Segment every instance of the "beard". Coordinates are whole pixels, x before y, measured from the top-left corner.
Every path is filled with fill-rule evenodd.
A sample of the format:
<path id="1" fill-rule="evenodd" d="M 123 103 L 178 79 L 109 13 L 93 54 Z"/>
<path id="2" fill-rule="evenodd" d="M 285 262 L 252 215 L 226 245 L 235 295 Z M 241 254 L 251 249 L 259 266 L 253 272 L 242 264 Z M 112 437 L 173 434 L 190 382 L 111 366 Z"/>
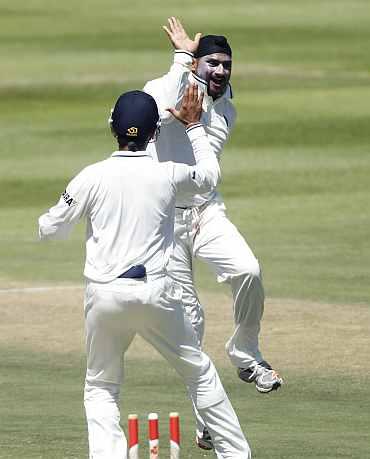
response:
<path id="1" fill-rule="evenodd" d="M 225 93 L 228 83 L 228 81 L 223 79 L 221 80 L 215 80 L 211 78 L 210 78 L 208 82 L 208 93 L 211 97 L 216 98 L 220 97 Z"/>

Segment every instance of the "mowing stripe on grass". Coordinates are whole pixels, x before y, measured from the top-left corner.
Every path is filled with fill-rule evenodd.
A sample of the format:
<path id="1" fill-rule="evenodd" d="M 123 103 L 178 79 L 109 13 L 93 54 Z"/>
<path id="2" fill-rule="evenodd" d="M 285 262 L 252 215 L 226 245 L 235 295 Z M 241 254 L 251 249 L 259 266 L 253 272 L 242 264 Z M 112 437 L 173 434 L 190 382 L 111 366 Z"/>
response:
<path id="1" fill-rule="evenodd" d="M 0 294 L 15 293 L 25 293 L 42 292 L 46 292 L 54 290 L 80 290 L 84 288 L 84 286 L 80 285 L 71 285 L 61 286 L 54 285 L 52 286 L 28 287 L 18 288 L 0 289 Z"/>

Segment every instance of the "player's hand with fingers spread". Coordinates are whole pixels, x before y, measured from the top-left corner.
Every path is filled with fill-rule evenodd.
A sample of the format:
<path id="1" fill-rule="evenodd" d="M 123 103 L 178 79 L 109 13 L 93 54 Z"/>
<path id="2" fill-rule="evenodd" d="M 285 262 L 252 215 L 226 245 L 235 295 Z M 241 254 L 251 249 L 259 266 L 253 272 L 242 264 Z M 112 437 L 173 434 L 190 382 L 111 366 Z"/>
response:
<path id="1" fill-rule="evenodd" d="M 169 38 L 175 49 L 179 49 L 188 51 L 194 53 L 197 49 L 199 45 L 199 41 L 201 37 L 201 33 L 196 34 L 193 40 L 190 39 L 182 25 L 179 19 L 175 17 L 169 17 L 168 20 L 168 26 L 162 26 Z"/>
<path id="2" fill-rule="evenodd" d="M 202 105 L 204 93 L 198 91 L 198 86 L 194 83 L 187 86 L 185 90 L 184 95 L 182 99 L 181 105 L 179 110 L 172 108 L 167 109 L 174 117 L 188 128 L 192 125 L 200 122 L 202 111 Z"/>

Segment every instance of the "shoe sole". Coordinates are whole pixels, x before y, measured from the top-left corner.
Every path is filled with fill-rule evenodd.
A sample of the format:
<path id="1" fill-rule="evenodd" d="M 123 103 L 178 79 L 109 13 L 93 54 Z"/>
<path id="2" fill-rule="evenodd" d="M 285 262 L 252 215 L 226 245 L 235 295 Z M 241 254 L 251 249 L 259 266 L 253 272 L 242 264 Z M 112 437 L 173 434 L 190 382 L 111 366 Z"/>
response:
<path id="1" fill-rule="evenodd" d="M 196 437 L 196 443 L 199 448 L 205 450 L 209 451 L 214 449 L 212 445 L 211 447 L 210 444 L 205 442 L 203 442 L 203 440 Z"/>
<path id="2" fill-rule="evenodd" d="M 257 385 L 256 386 L 256 390 L 261 393 L 267 393 L 271 392 L 275 390 L 277 390 L 281 387 L 282 383 L 280 382 L 276 382 L 269 388 L 263 388 Z"/>

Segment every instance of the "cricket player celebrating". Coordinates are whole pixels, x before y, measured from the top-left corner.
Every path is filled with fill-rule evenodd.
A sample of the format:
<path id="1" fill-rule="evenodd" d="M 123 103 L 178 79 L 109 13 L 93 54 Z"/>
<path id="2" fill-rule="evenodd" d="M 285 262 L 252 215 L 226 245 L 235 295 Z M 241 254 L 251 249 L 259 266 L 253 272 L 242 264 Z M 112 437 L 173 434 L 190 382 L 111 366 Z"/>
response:
<path id="1" fill-rule="evenodd" d="M 70 182 L 56 205 L 39 218 L 39 234 L 42 239 L 66 238 L 78 219 L 87 218 L 85 277 L 87 281 L 85 299 L 87 362 L 84 398 L 89 437 L 90 459 L 127 459 L 127 441 L 120 426 L 119 397 L 123 373 L 123 356 L 137 332 L 164 356 L 184 380 L 212 438 L 218 459 L 250 459 L 250 449 L 212 362 L 201 350 L 194 330 L 181 302 L 182 286 L 166 275 L 166 267 L 174 241 L 174 218 L 176 192 L 204 193 L 216 187 L 220 173 L 218 163 L 211 149 L 203 126 L 199 123 L 203 97 L 198 98 L 198 87 L 194 85 L 187 88 L 179 111 L 170 108 L 172 115 L 184 125 L 194 156 L 194 165 L 176 164 L 172 162 L 159 163 L 151 158 L 145 150 L 148 143 L 158 130 L 159 118 L 157 105 L 151 96 L 141 91 L 133 91 L 123 94 L 117 101 L 111 116 L 111 127 L 120 148 L 107 159 L 86 167 Z"/>
<path id="2" fill-rule="evenodd" d="M 201 343 L 204 332 L 204 316 L 193 282 L 192 264 L 194 257 L 206 262 L 216 274 L 219 282 L 226 282 L 230 284 L 234 302 L 233 306 L 235 329 L 226 346 L 227 352 L 241 379 L 249 383 L 254 382 L 258 392 L 268 393 L 281 387 L 282 379 L 263 358 L 259 349 L 258 339 L 264 306 L 264 292 L 259 264 L 247 243 L 225 214 L 225 206 L 219 193 L 215 189 L 205 193 L 194 194 L 182 193 L 177 196 L 175 223 L 175 247 L 168 269 L 171 276 L 183 285 L 183 300 Z M 201 37 L 199 33 L 191 41 L 178 18 L 170 17 L 167 26 L 163 27 L 175 49 L 174 63 L 167 74 L 146 84 L 144 90 L 156 99 L 162 120 L 161 136 L 148 147 L 149 152 L 160 161 L 184 162 L 192 166 L 195 160 L 191 146 L 184 129 L 165 108 L 178 106 L 183 96 L 186 85 L 190 82 L 196 84 L 205 94 L 201 119 L 214 154 L 218 160 L 235 120 L 235 110 L 231 101 L 232 94 L 229 82 L 232 68 L 232 51 L 225 37 L 212 35 Z M 197 443 L 202 448 L 211 450 L 212 444 L 202 419 L 197 414 Z"/>

